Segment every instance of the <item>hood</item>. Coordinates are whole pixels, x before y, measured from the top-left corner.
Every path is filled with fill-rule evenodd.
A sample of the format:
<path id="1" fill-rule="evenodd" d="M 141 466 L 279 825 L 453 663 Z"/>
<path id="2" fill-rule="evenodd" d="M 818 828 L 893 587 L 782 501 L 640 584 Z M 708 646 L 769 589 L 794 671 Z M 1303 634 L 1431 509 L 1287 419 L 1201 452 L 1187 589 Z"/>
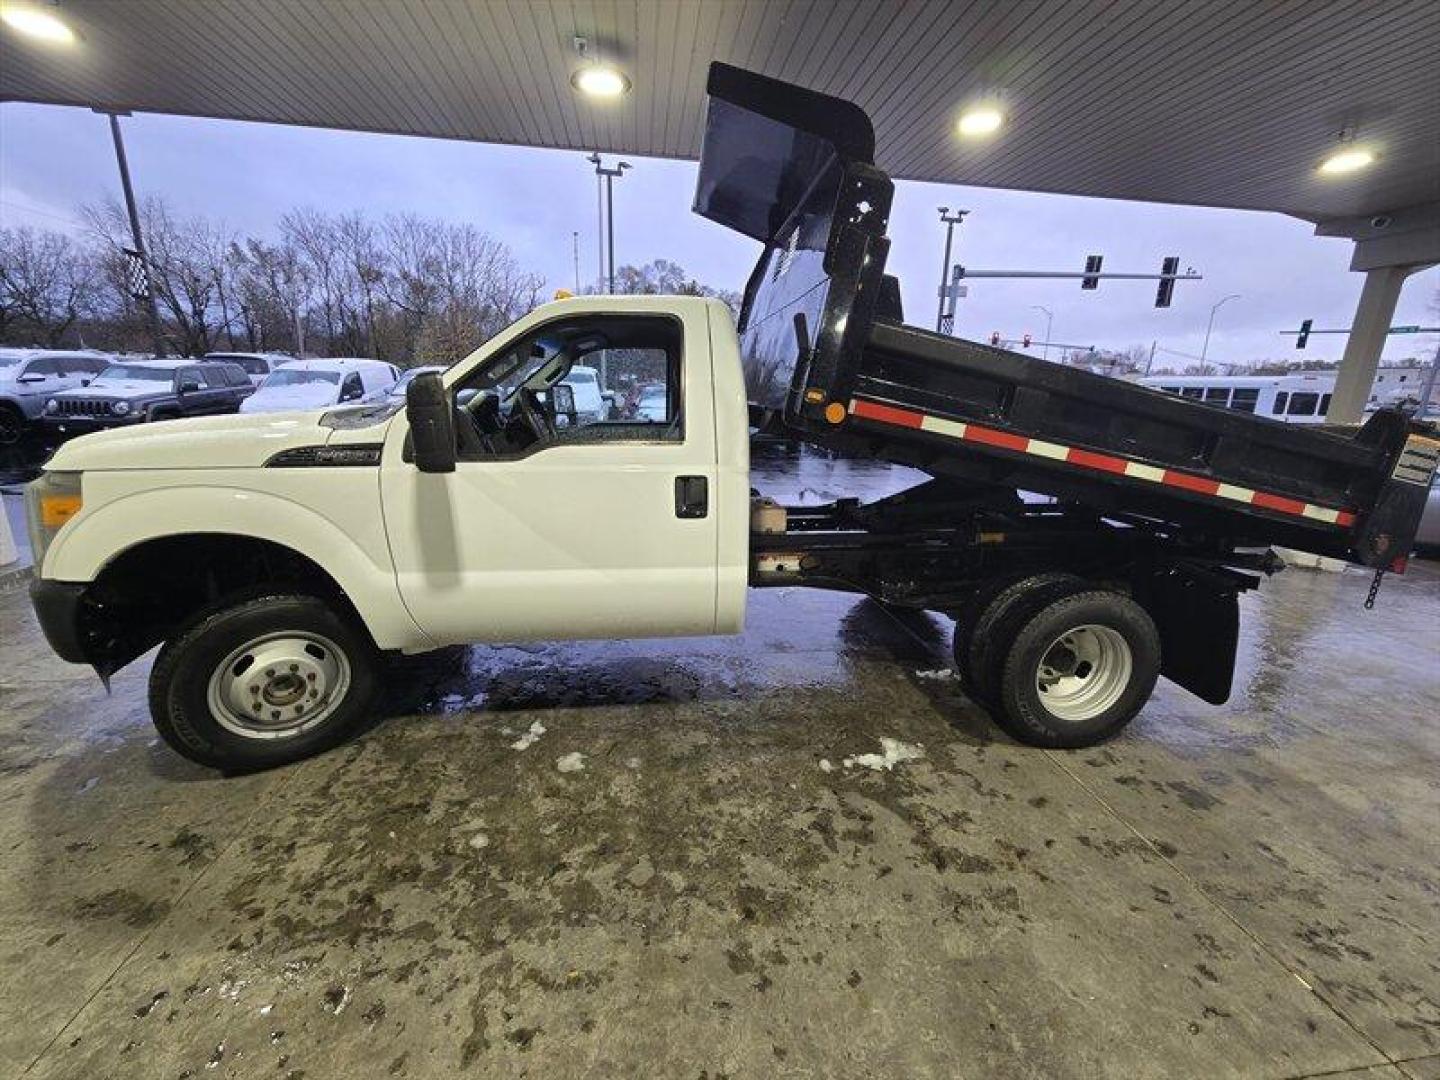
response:
<path id="1" fill-rule="evenodd" d="M 322 413 L 298 415 L 266 416 L 226 415 L 140 424 L 89 434 L 62 444 L 45 467 L 55 471 L 94 471 L 136 469 L 258 468 L 275 453 L 294 447 L 325 445 L 335 432 L 319 423 Z M 370 435 L 366 441 L 382 441 L 383 428 L 378 437 Z"/>
<path id="2" fill-rule="evenodd" d="M 324 408 L 335 404 L 339 389 L 337 384 L 325 382 L 314 382 L 282 386 L 262 387 L 242 402 L 241 410 L 248 413 L 289 411 Z"/>
<path id="3" fill-rule="evenodd" d="M 124 379 L 109 379 L 95 378 L 88 385 L 57 392 L 52 396 L 62 399 L 79 399 L 101 397 L 118 400 L 122 399 L 129 400 L 148 397 L 167 396 L 173 392 L 172 384 L 168 382 Z"/>

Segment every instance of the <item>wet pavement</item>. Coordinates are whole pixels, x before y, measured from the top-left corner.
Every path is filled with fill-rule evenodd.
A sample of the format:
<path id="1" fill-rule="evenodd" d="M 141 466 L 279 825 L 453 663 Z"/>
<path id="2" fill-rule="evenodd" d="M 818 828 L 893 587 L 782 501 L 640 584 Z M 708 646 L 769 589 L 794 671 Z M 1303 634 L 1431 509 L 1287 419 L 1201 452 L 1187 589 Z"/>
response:
<path id="1" fill-rule="evenodd" d="M 895 615 L 866 600 L 801 590 L 753 592 L 747 632 L 734 638 L 549 644 L 456 650 L 394 662 L 384 718 L 350 745 L 292 768 L 228 779 L 186 763 L 155 740 L 145 709 L 146 661 L 116 677 L 113 694 L 47 653 L 21 593 L 0 593 L 0 1075 L 51 1077 L 661 1076 L 714 1077 L 1440 1077 L 1440 570 L 1420 562 L 1362 611 L 1368 575 L 1288 572 L 1247 597 L 1236 697 L 1216 709 L 1165 683 L 1128 733 L 1101 749 L 1063 754 L 1019 747 L 997 732 L 947 675 L 950 625 L 940 617 Z M 790 478 L 780 497 L 824 499 L 837 487 L 905 485 L 905 476 L 809 455 L 760 463 Z"/>

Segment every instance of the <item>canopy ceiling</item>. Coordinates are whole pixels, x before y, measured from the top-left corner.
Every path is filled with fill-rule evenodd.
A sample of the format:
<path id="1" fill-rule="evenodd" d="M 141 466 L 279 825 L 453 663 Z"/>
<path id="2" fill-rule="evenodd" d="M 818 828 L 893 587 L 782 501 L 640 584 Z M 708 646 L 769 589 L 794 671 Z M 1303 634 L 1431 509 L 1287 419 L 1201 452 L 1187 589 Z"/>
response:
<path id="1" fill-rule="evenodd" d="M 859 102 L 875 120 L 878 163 L 900 178 L 1131 199 L 1276 210 L 1315 221 L 1388 212 L 1440 199 L 1440 3 L 1418 0 L 1275 2 L 1271 0 L 1096 0 L 899 2 L 820 0 L 426 0 L 422 2 L 260 0 L 63 0 L 56 9 L 81 35 L 73 46 L 41 45 L 0 29 L 0 98 L 679 158 L 699 152 L 707 63 L 715 58 Z M 630 76 L 632 92 L 608 105 L 580 97 L 571 87 L 576 35 Z M 962 143 L 953 132 L 958 108 L 975 95 L 1000 93 L 1009 122 L 990 142 Z M 1379 151 L 1377 164 L 1339 179 L 1316 173 L 1343 127 Z"/>

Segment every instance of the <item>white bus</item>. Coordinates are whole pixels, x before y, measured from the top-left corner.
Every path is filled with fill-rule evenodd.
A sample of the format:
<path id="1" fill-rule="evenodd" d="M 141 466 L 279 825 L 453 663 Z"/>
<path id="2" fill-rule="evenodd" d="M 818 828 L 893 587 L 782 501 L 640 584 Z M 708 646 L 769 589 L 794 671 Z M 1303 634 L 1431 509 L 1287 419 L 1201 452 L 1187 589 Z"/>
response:
<path id="1" fill-rule="evenodd" d="M 1335 379 L 1333 374 L 1309 374 L 1262 376 L 1194 376 L 1166 375 L 1145 377 L 1137 381 L 1143 385 L 1224 408 L 1253 413 L 1286 423 L 1317 424 L 1324 423 L 1329 409 Z"/>

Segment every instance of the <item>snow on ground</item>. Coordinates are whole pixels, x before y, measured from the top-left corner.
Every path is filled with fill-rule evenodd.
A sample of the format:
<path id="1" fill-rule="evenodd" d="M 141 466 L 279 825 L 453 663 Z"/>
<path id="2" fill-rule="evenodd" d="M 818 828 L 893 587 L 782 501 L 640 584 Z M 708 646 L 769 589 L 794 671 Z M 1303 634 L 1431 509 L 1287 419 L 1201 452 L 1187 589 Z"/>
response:
<path id="1" fill-rule="evenodd" d="M 511 749 L 518 751 L 524 751 L 536 742 L 547 730 L 541 722 L 535 721 L 530 725 L 529 729 L 514 742 L 510 744 Z"/>
<path id="2" fill-rule="evenodd" d="M 882 752 L 859 755 L 845 758 L 842 764 L 846 769 L 858 766 L 877 771 L 890 771 L 899 763 L 924 757 L 923 747 L 906 743 L 889 737 L 880 738 Z"/>
<path id="3" fill-rule="evenodd" d="M 561 772 L 578 772 L 584 770 L 584 755 L 579 752 L 572 752 L 556 759 L 556 767 Z"/>

